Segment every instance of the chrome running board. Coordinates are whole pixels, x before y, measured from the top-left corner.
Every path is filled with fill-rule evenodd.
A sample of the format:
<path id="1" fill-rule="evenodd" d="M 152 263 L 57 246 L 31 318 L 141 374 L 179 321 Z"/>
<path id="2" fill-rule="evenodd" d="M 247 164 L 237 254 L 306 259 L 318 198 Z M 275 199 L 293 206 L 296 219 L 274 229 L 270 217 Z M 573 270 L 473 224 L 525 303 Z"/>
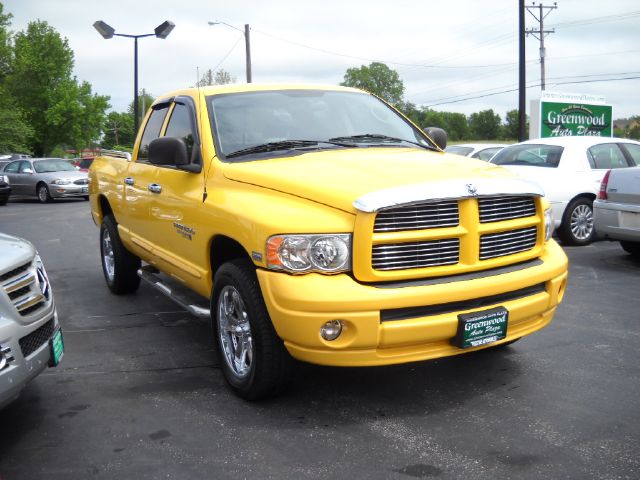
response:
<path id="1" fill-rule="evenodd" d="M 210 320 L 210 309 L 197 304 L 196 295 L 185 288 L 175 287 L 170 286 L 158 276 L 159 272 L 154 266 L 146 265 L 137 270 L 138 276 L 144 281 L 165 295 L 193 315 L 199 318 Z M 198 299 L 205 299 L 198 296 Z"/>

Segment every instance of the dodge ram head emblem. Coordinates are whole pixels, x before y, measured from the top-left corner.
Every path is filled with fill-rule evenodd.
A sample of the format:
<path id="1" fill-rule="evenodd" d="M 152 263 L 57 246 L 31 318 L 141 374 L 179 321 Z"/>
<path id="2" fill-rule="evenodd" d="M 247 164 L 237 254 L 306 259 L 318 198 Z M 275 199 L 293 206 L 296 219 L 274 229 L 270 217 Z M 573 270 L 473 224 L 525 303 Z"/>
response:
<path id="1" fill-rule="evenodd" d="M 466 186 L 468 194 L 472 196 L 477 196 L 477 190 L 476 186 L 470 183 L 469 182 Z"/>

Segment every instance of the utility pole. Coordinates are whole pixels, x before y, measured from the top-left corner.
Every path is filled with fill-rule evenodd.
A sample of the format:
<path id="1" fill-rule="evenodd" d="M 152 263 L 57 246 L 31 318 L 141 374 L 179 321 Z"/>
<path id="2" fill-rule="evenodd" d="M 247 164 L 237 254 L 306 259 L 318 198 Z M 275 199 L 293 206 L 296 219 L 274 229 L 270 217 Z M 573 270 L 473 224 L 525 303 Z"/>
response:
<path id="1" fill-rule="evenodd" d="M 525 13 L 524 0 L 519 0 L 518 4 L 519 10 L 519 93 L 518 124 L 518 141 L 521 142 L 525 140 L 526 130 L 526 80 L 525 57 L 526 53 L 525 48 Z"/>
<path id="2" fill-rule="evenodd" d="M 538 21 L 539 27 L 537 30 L 533 29 L 528 29 L 525 31 L 527 36 L 530 34 L 540 41 L 540 54 L 541 76 L 541 90 L 545 91 L 545 59 L 546 53 L 544 43 L 545 34 L 555 33 L 555 29 L 548 30 L 544 30 L 544 20 L 551 12 L 553 10 L 557 8 L 557 2 L 554 2 L 553 6 L 545 6 L 541 3 L 537 5 L 533 1 L 531 6 L 526 6 L 527 11 Z M 539 10 L 536 15 L 535 10 Z"/>

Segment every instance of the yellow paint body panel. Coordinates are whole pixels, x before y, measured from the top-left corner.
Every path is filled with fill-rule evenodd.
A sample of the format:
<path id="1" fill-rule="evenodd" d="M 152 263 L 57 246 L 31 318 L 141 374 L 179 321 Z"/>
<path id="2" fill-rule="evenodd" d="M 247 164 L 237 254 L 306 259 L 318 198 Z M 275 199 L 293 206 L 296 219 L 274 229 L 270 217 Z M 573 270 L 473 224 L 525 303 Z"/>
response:
<path id="1" fill-rule="evenodd" d="M 479 224 L 476 201 L 460 201 L 460 226 L 428 231 L 373 233 L 375 214 L 358 211 L 353 202 L 368 193 L 390 188 L 451 181 L 470 182 L 477 180 L 514 178 L 510 172 L 487 163 L 419 148 L 377 147 L 321 151 L 263 161 L 228 163 L 218 160 L 205 101 L 207 96 L 226 93 L 288 88 L 292 86 L 235 85 L 176 91 L 159 99 L 180 95 L 192 97 L 197 110 L 198 131 L 201 141 L 202 172 L 193 173 L 136 161 L 138 146 L 143 133 L 139 133 L 132 161 L 105 155 L 96 158 L 90 170 L 90 196 L 93 220 L 99 226 L 108 207 L 118 223 L 120 237 L 128 250 L 206 298 L 212 292 L 216 251 L 211 247 L 216 238 L 224 237 L 237 242 L 256 265 L 258 279 L 271 320 L 290 353 L 297 359 L 319 364 L 346 366 L 381 365 L 444 357 L 484 347 L 462 350 L 450 344 L 457 331 L 457 315 L 475 310 L 471 308 L 403 320 L 381 321 L 381 311 L 469 301 L 542 284 L 545 290 L 526 297 L 499 303 L 509 310 L 508 336 L 501 344 L 539 330 L 550 321 L 566 287 L 567 257 L 554 241 L 544 242 L 543 210 L 549 207 L 545 199 L 536 198 L 536 216 L 487 224 Z M 292 275 L 267 269 L 265 245 L 269 236 L 291 233 L 344 233 L 353 234 L 352 274 L 323 275 L 319 274 Z M 457 264 L 392 272 L 372 269 L 372 246 L 434 238 L 460 238 L 460 260 Z M 478 239 L 481 234 L 535 227 L 538 239 L 532 250 L 483 261 L 478 260 Z M 320 328 L 325 322 L 336 319 L 344 321 L 344 333 L 332 343 L 321 339 Z M 537 260 L 537 264 L 494 276 L 483 272 Z M 150 193 L 148 185 L 162 185 L 162 194 Z M 417 285 L 410 282 L 431 278 L 429 284 Z"/>

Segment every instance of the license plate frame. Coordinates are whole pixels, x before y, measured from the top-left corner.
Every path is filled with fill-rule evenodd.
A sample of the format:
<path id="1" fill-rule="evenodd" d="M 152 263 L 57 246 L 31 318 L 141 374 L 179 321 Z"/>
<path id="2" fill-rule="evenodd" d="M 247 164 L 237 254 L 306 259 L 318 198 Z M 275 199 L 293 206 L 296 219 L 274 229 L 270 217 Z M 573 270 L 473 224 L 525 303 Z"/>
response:
<path id="1" fill-rule="evenodd" d="M 509 312 L 505 307 L 500 306 L 494 308 L 462 314 L 458 314 L 458 326 L 456 336 L 453 340 L 452 344 L 462 349 L 487 345 L 505 339 L 507 334 Z"/>
<path id="2" fill-rule="evenodd" d="M 49 366 L 53 367 L 58 366 L 64 355 L 65 346 L 61 328 L 57 328 L 50 339 L 49 342 L 50 359 Z"/>

